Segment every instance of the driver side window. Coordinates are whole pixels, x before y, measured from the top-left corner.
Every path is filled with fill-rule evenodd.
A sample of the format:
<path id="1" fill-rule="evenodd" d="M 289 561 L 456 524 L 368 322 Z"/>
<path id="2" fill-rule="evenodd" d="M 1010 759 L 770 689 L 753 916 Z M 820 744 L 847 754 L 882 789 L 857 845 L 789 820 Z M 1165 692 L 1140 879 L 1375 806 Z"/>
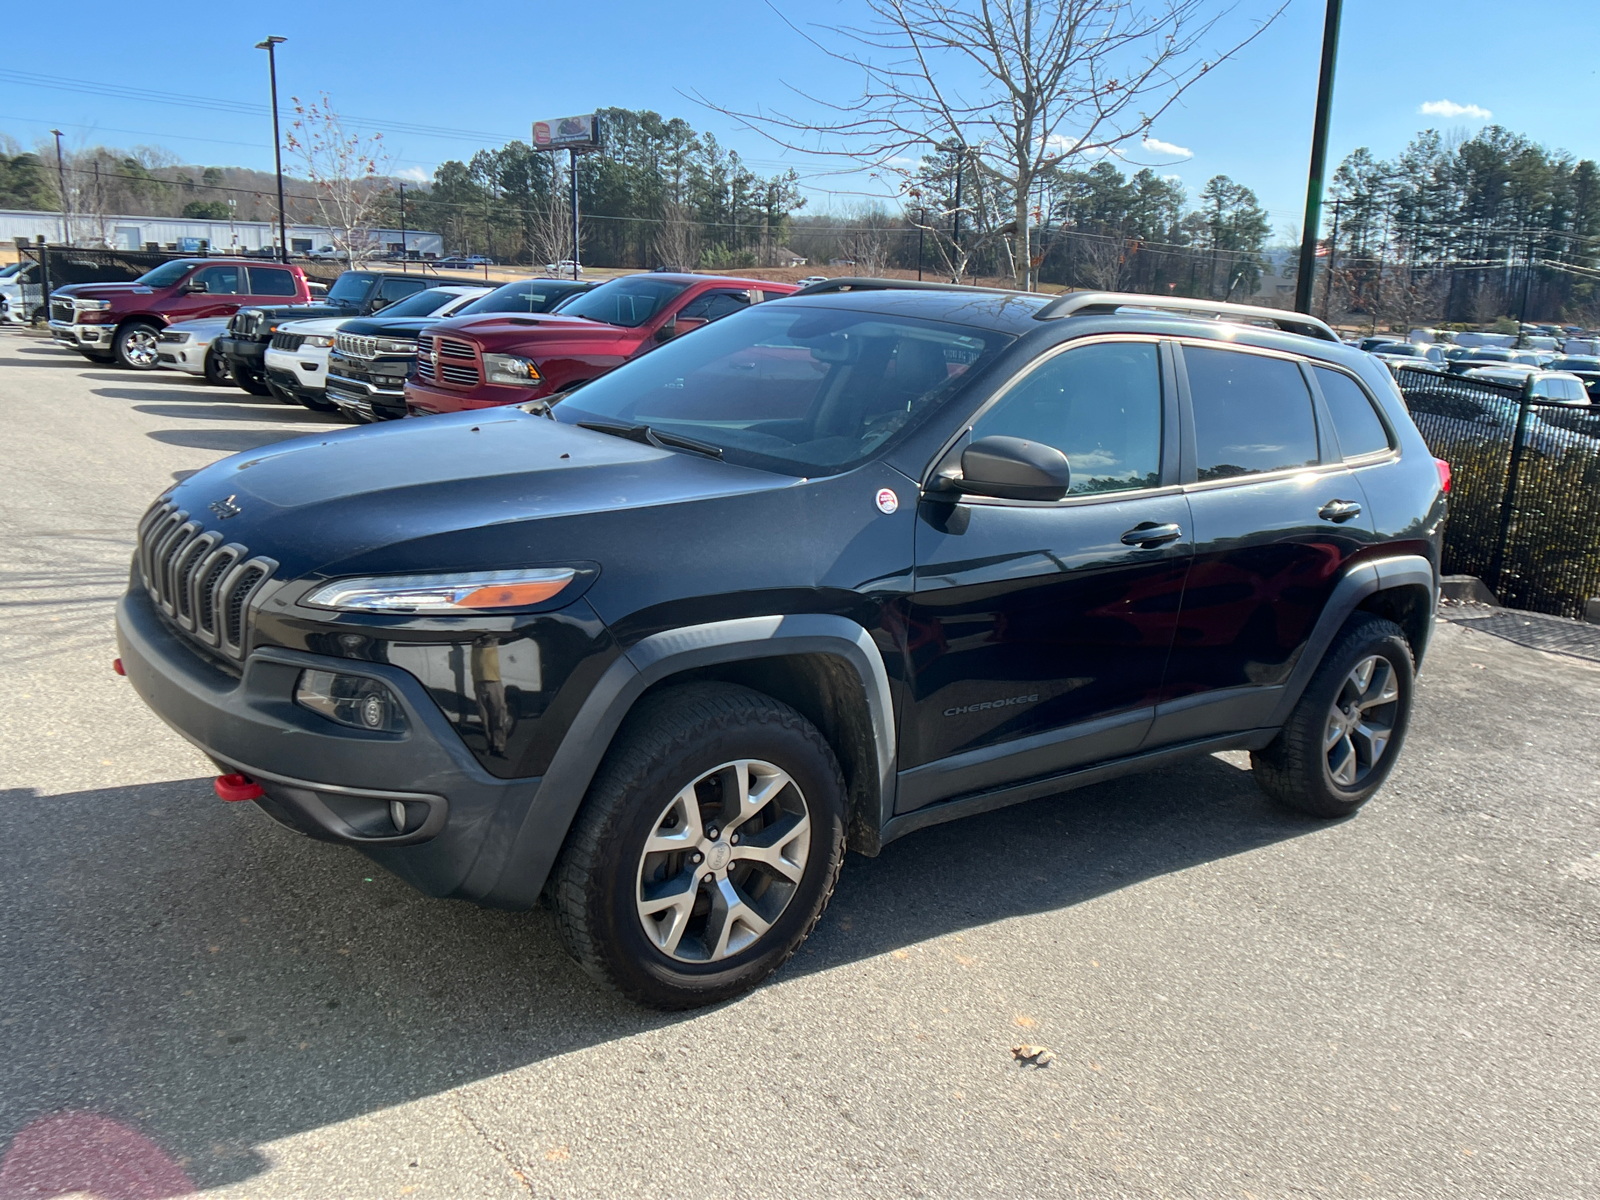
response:
<path id="1" fill-rule="evenodd" d="M 1044 443 L 1065 453 L 1071 468 L 1070 495 L 1114 492 L 1158 486 L 1161 472 L 1162 412 L 1161 377 L 1157 344 L 1140 342 L 1104 342 L 1063 351 L 1037 365 L 973 425 L 972 438 L 1003 435 Z"/>

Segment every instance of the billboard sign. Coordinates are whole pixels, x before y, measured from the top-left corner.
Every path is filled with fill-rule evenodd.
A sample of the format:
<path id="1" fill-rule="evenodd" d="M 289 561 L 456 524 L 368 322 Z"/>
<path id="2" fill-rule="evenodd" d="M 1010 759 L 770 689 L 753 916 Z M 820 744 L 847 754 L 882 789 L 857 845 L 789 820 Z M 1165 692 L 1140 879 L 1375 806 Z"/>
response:
<path id="1" fill-rule="evenodd" d="M 533 124 L 533 147 L 537 150 L 567 150 L 580 151 L 597 149 L 599 142 L 598 122 L 594 113 L 584 115 L 565 117 L 548 121 L 538 121 Z"/>

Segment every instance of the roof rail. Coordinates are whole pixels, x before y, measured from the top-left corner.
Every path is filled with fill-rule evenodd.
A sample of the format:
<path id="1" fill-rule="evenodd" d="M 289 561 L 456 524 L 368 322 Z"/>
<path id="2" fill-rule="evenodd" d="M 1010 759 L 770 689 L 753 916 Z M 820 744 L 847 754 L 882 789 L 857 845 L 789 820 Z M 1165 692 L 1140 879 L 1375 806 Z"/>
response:
<path id="1" fill-rule="evenodd" d="M 845 276 L 826 280 L 799 290 L 791 295 L 802 296 L 853 291 L 910 290 L 977 292 L 995 294 L 1016 294 L 1009 289 L 983 288 L 959 284 L 928 281 L 917 281 L 886 278 Z"/>
<path id="2" fill-rule="evenodd" d="M 1033 315 L 1040 320 L 1095 314 L 1107 314 L 1126 309 L 1140 309 L 1211 316 L 1249 323 L 1270 324 L 1283 331 L 1335 342 L 1341 341 L 1326 323 L 1312 316 L 1292 311 L 1210 300 L 1167 296 L 1104 292 L 1077 292 L 1064 295 L 1046 305 Z"/>

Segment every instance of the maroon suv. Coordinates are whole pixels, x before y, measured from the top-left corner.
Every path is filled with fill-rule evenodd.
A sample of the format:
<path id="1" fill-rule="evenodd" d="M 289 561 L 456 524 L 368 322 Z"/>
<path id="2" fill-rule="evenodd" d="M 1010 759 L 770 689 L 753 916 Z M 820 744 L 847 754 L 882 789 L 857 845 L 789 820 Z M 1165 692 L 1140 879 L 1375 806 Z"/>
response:
<path id="1" fill-rule="evenodd" d="M 56 342 L 74 347 L 94 362 L 117 362 L 131 369 L 151 370 L 159 366 L 157 343 L 160 330 L 170 323 L 210 317 L 228 317 L 243 305 L 308 303 L 311 295 L 300 267 L 246 260 L 212 258 L 167 261 L 130 283 L 98 283 L 71 285 L 52 291 L 49 324 Z"/>
<path id="2" fill-rule="evenodd" d="M 439 322 L 421 336 L 415 373 L 404 389 L 408 416 L 479 409 L 552 397 L 597 377 L 661 343 L 764 300 L 796 291 L 796 284 L 688 274 L 652 273 L 620 277 L 564 302 L 556 312 L 545 314 L 494 313 Z"/>

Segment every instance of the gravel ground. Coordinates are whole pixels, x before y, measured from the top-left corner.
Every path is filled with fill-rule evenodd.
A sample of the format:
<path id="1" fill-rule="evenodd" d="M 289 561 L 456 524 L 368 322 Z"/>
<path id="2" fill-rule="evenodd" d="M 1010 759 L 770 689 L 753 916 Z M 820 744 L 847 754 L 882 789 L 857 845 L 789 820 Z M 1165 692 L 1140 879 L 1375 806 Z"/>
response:
<path id="1" fill-rule="evenodd" d="M 1600 1191 L 1600 1028 L 1593 999 L 1600 987 L 1600 666 L 1441 623 L 1423 676 L 1413 734 L 1390 785 L 1354 820 L 1316 823 L 1269 808 L 1239 755 L 1222 755 L 920 833 L 873 860 L 851 857 L 829 916 L 791 966 L 749 998 L 680 1017 L 640 1012 L 598 993 L 562 954 L 546 914 L 507 914 L 421 898 L 350 851 L 293 837 L 252 809 L 215 801 L 207 764 L 111 674 L 111 617 L 140 511 L 169 480 L 226 454 L 332 426 L 314 415 L 174 376 L 96 368 L 23 333 L 0 332 L 0 409 L 7 432 L 0 512 L 0 1196 L 171 1196 L 193 1187 L 221 1197 L 828 1196 L 1586 1196 Z M 1025 1041 L 1055 1052 L 1045 1068 L 1018 1065 L 1010 1048 Z"/>

